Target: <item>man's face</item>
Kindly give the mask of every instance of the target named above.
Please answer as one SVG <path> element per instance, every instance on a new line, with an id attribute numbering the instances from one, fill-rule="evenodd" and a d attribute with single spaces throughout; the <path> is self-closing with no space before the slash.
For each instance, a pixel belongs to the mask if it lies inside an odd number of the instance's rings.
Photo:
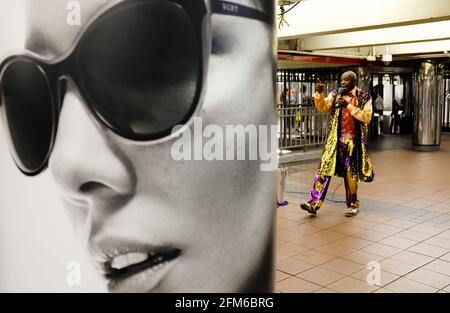
<path id="1" fill-rule="evenodd" d="M 341 87 L 342 87 L 348 90 L 348 91 L 352 90 L 355 86 L 355 82 L 354 78 L 351 74 L 347 73 L 344 73 L 341 77 Z"/>
<path id="2" fill-rule="evenodd" d="M 49 161 L 49 168 L 57 184 L 60 195 L 80 239 L 87 245 L 93 260 L 100 267 L 124 268 L 108 281 L 110 289 L 115 291 L 202 292 L 232 292 L 267 288 L 267 280 L 263 278 L 259 281 L 254 277 L 268 277 L 271 270 L 271 255 L 273 206 L 275 199 L 273 173 L 260 171 L 260 161 L 175 161 L 170 154 L 175 139 L 157 144 L 138 143 L 121 138 L 105 129 L 91 114 L 76 84 L 69 83 L 63 100 L 55 145 Z M 213 46 L 210 57 L 206 92 L 201 115 L 203 125 L 274 125 L 272 69 L 272 53 L 268 28 L 260 21 L 227 15 L 212 15 Z M 66 22 L 67 11 L 65 1 L 53 0 L 28 0 L 29 31 L 27 49 L 48 58 L 57 58 L 69 49 L 85 23 L 103 7 L 121 1 L 93 0 L 81 0 L 82 26 L 69 26 Z M 251 7 L 251 1 L 234 1 Z M 162 262 L 153 267 L 149 260 L 155 263 Z"/>

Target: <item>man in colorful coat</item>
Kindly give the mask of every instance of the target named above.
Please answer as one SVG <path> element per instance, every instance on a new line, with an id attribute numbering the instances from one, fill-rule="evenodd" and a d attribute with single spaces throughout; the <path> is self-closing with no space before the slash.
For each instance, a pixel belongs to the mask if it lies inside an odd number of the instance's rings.
<path id="1" fill-rule="evenodd" d="M 372 117 L 372 101 L 370 95 L 355 85 L 357 77 L 354 72 L 348 71 L 341 76 L 341 88 L 337 91 L 333 91 L 325 98 L 323 84 L 317 84 L 314 102 L 317 109 L 321 112 L 330 111 L 329 131 L 318 169 L 316 173 L 308 202 L 301 204 L 301 208 L 311 214 L 315 215 L 325 199 L 331 176 L 336 175 L 344 178 L 347 209 L 345 216 L 350 217 L 355 216 L 359 211 L 359 203 L 357 196 L 358 181 L 372 182 L 374 175 L 373 168 L 366 151 L 368 126 Z"/>

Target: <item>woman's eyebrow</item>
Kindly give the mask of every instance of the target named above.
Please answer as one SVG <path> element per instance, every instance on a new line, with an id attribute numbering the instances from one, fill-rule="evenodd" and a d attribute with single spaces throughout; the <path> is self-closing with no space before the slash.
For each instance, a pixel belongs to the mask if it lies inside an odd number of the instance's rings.
<path id="1" fill-rule="evenodd" d="M 262 11 L 246 6 L 227 1 L 217 0 L 210 0 L 211 5 L 212 13 L 218 14 L 229 15 L 248 18 L 262 21 L 268 24 L 272 24 L 272 16 Z"/>

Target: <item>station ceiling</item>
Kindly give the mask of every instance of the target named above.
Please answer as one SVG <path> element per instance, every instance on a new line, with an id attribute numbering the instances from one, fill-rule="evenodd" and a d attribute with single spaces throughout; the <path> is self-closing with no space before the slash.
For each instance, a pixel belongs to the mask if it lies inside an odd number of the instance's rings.
<path id="1" fill-rule="evenodd" d="M 278 45 L 279 55 L 288 55 L 295 56 L 290 60 L 286 56 L 279 58 L 279 68 L 297 68 L 343 66 L 342 64 L 330 64 L 326 57 L 340 57 L 382 64 L 383 55 L 386 65 L 392 55 L 392 62 L 428 58 L 450 58 L 450 0 L 398 0 L 394 1 L 386 0 L 300 0 L 279 0 L 277 14 L 278 38 Z M 320 56 L 325 59 L 316 59 L 312 62 L 305 61 L 302 57 L 311 55 Z M 281 8 L 285 9 L 284 20 L 280 19 Z"/>

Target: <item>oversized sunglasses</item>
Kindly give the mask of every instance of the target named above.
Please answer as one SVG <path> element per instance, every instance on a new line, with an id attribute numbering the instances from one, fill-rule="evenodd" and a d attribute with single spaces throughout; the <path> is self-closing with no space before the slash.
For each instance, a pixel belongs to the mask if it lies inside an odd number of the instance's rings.
<path id="1" fill-rule="evenodd" d="M 239 16 L 259 20 L 269 24 L 273 22 L 270 15 L 252 8 L 225 1 L 211 0 L 128 0 L 120 3 L 97 15 L 81 34 L 66 55 L 59 59 L 51 62 L 31 53 L 9 56 L 0 66 L 1 109 L 15 162 L 20 170 L 27 175 L 36 175 L 46 168 L 55 140 L 59 115 L 68 83 L 75 83 L 88 108 L 99 122 L 121 137 L 136 141 L 158 141 L 170 136 L 175 125 L 187 125 L 200 109 L 211 46 L 211 30 L 210 17 L 213 13 Z"/>

